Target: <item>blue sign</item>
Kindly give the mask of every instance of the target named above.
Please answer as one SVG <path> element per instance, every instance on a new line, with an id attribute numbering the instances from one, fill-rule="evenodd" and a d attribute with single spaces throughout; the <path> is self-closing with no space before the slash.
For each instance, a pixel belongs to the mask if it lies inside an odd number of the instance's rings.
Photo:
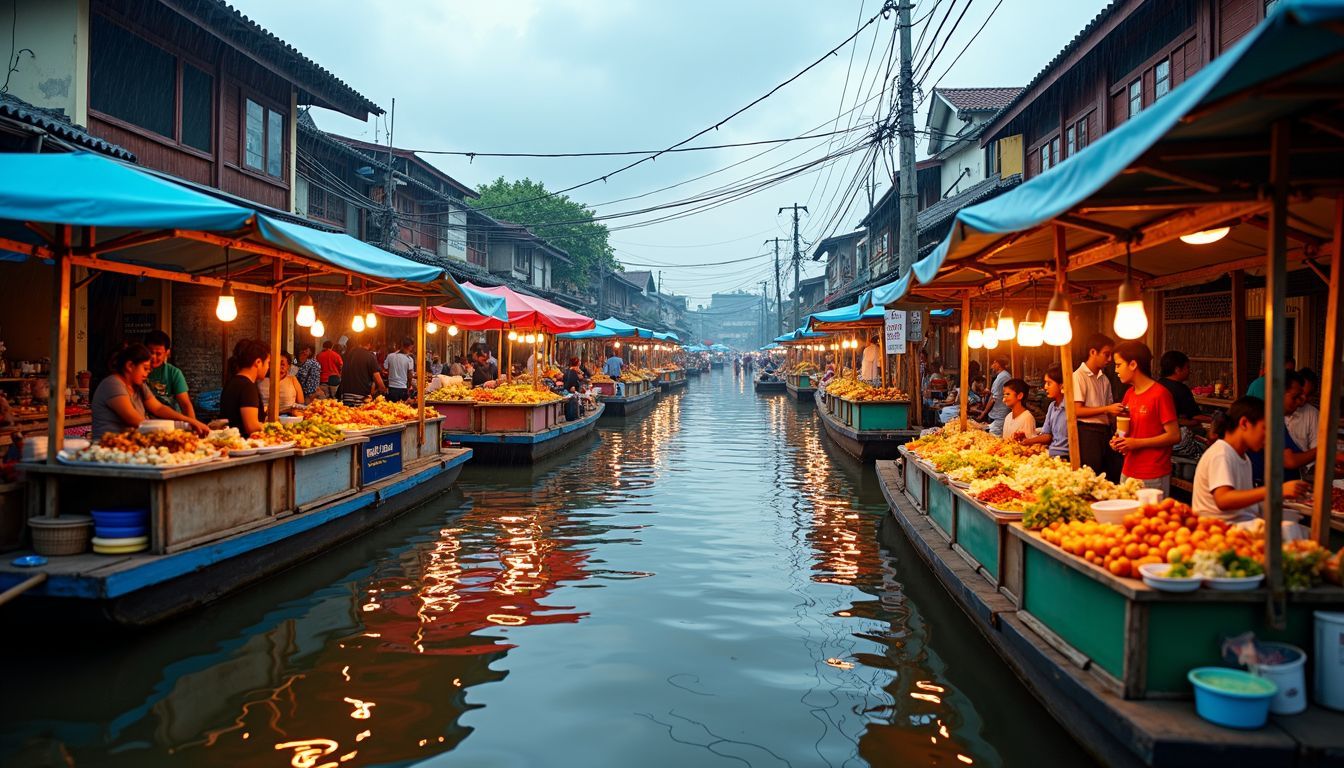
<path id="1" fill-rule="evenodd" d="M 362 480 L 364 484 L 370 484 L 402 472 L 402 459 L 401 448 L 402 434 L 399 430 L 382 435 L 372 436 L 362 447 Z"/>

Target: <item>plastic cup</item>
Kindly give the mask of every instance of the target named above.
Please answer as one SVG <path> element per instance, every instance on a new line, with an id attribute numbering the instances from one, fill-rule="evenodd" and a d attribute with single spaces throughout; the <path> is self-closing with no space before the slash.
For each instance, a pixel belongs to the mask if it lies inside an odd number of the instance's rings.
<path id="1" fill-rule="evenodd" d="M 1116 423 L 1116 434 L 1119 436 L 1126 436 L 1130 428 L 1130 416 L 1117 416 Z"/>

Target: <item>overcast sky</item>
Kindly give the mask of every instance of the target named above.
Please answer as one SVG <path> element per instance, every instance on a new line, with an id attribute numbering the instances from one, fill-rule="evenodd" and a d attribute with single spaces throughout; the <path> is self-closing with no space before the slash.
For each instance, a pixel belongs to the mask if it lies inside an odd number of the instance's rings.
<path id="1" fill-rule="evenodd" d="M 360 0 L 234 0 L 234 6 L 388 110 L 396 98 L 395 144 L 410 149 L 488 152 L 578 152 L 657 149 L 672 145 L 713 124 L 785 81 L 850 35 L 880 8 L 880 0 L 685 0 L 403 0 L 371 4 Z M 847 215 L 840 215 L 863 154 L 856 153 L 709 211 L 611 233 L 618 259 L 633 269 L 662 270 L 662 290 L 690 296 L 692 308 L 716 291 L 755 290 L 775 273 L 763 239 L 791 236 L 791 221 L 776 209 L 797 202 L 810 208 L 800 227 L 805 244 L 854 227 L 866 211 L 867 193 L 860 193 Z M 934 51 L 942 50 L 923 84 L 956 87 L 1025 85 L 1105 4 L 1104 0 L 1001 0 L 966 0 L 956 4 Z M 894 26 L 894 17 L 865 28 L 856 41 L 777 93 L 693 144 L 720 144 L 793 137 L 871 123 L 878 100 L 871 99 Z M 607 215 L 685 199 L 777 166 L 775 174 L 841 150 L 863 135 L 860 131 L 829 139 L 668 155 L 570 194 Z M 528 159 L 425 156 L 468 186 L 527 176 L 556 190 L 607 174 L 635 158 Z M 385 128 L 315 109 L 320 127 L 371 140 Z M 917 0 L 912 18 L 940 22 L 951 0 Z M 612 228 L 640 224 L 670 211 L 607 221 Z M 820 274 L 821 265 L 804 260 L 804 276 Z M 988 17 L 989 23 L 959 59 L 959 53 Z M 965 14 L 944 48 L 943 41 L 964 8 Z M 877 196 L 885 191 L 879 162 Z"/>

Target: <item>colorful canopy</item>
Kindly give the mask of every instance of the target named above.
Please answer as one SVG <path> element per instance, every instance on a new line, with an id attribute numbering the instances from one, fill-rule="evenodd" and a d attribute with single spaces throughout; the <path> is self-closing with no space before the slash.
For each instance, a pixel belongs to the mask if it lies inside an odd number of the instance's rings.
<path id="1" fill-rule="evenodd" d="M 802 330 L 811 330 L 825 324 L 855 323 L 864 322 L 881 322 L 884 318 L 884 307 L 880 305 L 863 308 L 863 301 L 865 297 L 861 297 L 860 301 L 853 304 L 838 308 L 810 314 Z"/>
<path id="2" fill-rule="evenodd" d="M 429 316 L 436 322 L 471 330 L 494 330 L 511 328 L 540 330 L 554 334 L 591 329 L 596 326 L 592 319 L 537 297 L 519 293 L 504 286 L 486 287 L 467 282 L 462 284 L 462 289 L 502 303 L 505 315 L 488 315 L 470 310 L 438 306 L 429 307 Z M 379 314 L 395 317 L 410 317 L 418 315 L 419 307 L 399 305 L 376 305 L 374 309 Z"/>
<path id="3" fill-rule="evenodd" d="M 1338 30 L 1344 11 L 1340 0 L 1282 0 L 1267 20 L 1175 89 L 1074 156 L 1007 193 L 959 211 L 947 237 L 899 281 L 873 289 L 867 304 L 893 303 L 915 288 L 910 276 L 933 295 L 937 288 L 974 293 L 997 289 L 1004 274 L 1010 285 L 1049 274 L 1054 254 L 1055 221 L 1067 226 L 1065 248 L 1081 280 L 1119 280 L 1114 271 L 1091 265 L 1124 257 L 1126 240 L 1131 243 L 1134 269 L 1144 274 L 1146 287 L 1166 287 L 1204 280 L 1263 258 L 1264 232 L 1258 218 L 1270 205 L 1253 182 L 1264 177 L 1271 125 L 1294 115 L 1317 112 L 1330 100 L 1329 90 L 1344 81 L 1344 37 Z M 1331 204 L 1318 200 L 1294 201 L 1290 215 L 1328 233 Z M 1293 167 L 1336 162 L 1320 142 L 1299 143 L 1294 137 Z M 1214 248 L 1182 244 L 1175 236 L 1230 225 L 1234 231 Z M 1258 151 L 1219 154 L 1214 142 L 1236 143 Z"/>
<path id="4" fill-rule="evenodd" d="M 613 317 L 602 320 L 597 321 L 593 329 L 560 334 L 560 338 L 567 340 L 609 339 L 640 338 L 654 338 L 652 331 L 630 325 Z"/>

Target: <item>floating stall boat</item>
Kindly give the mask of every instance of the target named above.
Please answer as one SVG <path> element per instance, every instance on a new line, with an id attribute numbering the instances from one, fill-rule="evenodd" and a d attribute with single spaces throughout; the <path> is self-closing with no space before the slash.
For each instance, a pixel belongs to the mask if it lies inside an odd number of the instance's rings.
<path id="1" fill-rule="evenodd" d="M 1106 765 L 1186 766 L 1236 760 L 1257 765 L 1327 764 L 1344 754 L 1344 712 L 1314 703 L 1339 694 L 1322 675 L 1283 687 L 1267 724 L 1242 731 L 1213 724 L 1191 703 L 1193 669 L 1226 667 L 1224 640 L 1245 633 L 1304 649 L 1317 665 L 1339 658 L 1335 633 L 1318 642 L 1320 623 L 1344 609 L 1344 587 L 1319 582 L 1340 579 L 1338 561 L 1323 560 L 1331 527 L 1335 440 L 1320 440 L 1308 539 L 1283 542 L 1284 368 L 1274 363 L 1266 368 L 1265 499 L 1262 524 L 1245 532 L 1168 499 L 1163 506 L 1137 506 L 1112 527 L 1080 522 L 1047 523 L 1080 504 L 1090 470 L 1080 470 L 1074 402 L 1065 397 L 1071 454 L 1032 489 L 1021 488 L 1023 474 L 1010 463 L 977 480 L 980 459 L 951 442 L 938 453 L 913 442 L 897 460 L 878 462 L 879 479 L 895 520 L 954 601 L 1053 715 Z M 912 290 L 961 300 L 962 416 L 936 439 L 965 432 L 971 301 L 1052 276 L 1057 289 L 1042 333 L 1070 371 L 1074 325 L 1086 316 L 1068 305 L 1069 284 L 1076 279 L 1090 292 L 1112 291 L 1117 276 L 1143 275 L 1146 289 L 1196 285 L 1240 269 L 1264 270 L 1266 360 L 1282 360 L 1288 266 L 1318 254 L 1329 261 L 1319 433 L 1334 436 L 1339 415 L 1344 233 L 1344 138 L 1336 84 L 1344 81 L 1344 4 L 1287 0 L 1237 44 L 1139 115 L 1109 132 L 1060 166 L 997 198 L 959 212 L 948 236 L 913 269 L 900 283 L 874 289 L 871 301 L 898 300 Z M 1189 546 L 1196 575 L 1176 585 L 1167 569 L 1169 539 L 1184 558 Z M 1207 555 L 1245 573 L 1238 580 L 1200 572 Z M 1148 321 L 1130 323 L 1116 312 L 1116 332 L 1125 337 L 1144 337 Z M 1041 337 L 1017 342 L 1036 347 Z"/>
<path id="2" fill-rule="evenodd" d="M 653 338 L 654 332 L 633 326 L 613 317 L 596 322 L 592 329 L 560 334 L 558 338 L 562 341 L 573 342 L 597 341 L 603 348 L 608 347 L 630 361 L 619 382 L 601 374 L 594 376 L 592 385 L 598 399 L 605 407 L 603 416 L 622 416 L 631 415 L 644 411 L 653 405 L 661 391 L 656 382 L 633 368 L 634 357 L 646 341 Z"/>
<path id="3" fill-rule="evenodd" d="M 809 331 L 804 327 L 778 337 L 774 341 L 789 351 L 790 361 L 784 371 L 785 386 L 790 395 L 803 402 L 813 402 L 820 376 L 820 355 L 824 348 L 822 341 L 827 338 L 827 334 L 818 332 Z"/>
<path id="4" fill-rule="evenodd" d="M 109 433 L 87 448 L 65 443 L 65 398 L 51 397 L 45 449 L 20 464 L 28 503 L 21 519 L 40 553 L 17 552 L 0 563 L 0 602 L 33 617 L 99 615 L 122 624 L 148 624 L 216 599 L 381 523 L 453 484 L 470 449 L 440 450 L 437 418 L 426 417 L 424 408 L 378 401 L 356 409 L 318 400 L 298 424 L 270 424 L 249 439 L 225 432 L 201 440 L 185 430 Z M 112 160 L 79 151 L 71 154 L 4 155 L 0 162 L 0 247 L 8 257 L 49 263 L 54 272 L 49 391 L 60 394 L 68 388 L 73 268 L 191 284 L 220 290 L 216 314 L 223 323 L 236 317 L 234 291 L 269 302 L 271 359 L 279 358 L 286 303 L 301 294 L 300 311 L 313 309 L 309 292 L 376 294 L 450 300 L 483 314 L 503 317 L 503 301 L 458 285 L 439 269 L 412 262 L 342 234 L 320 232 L 196 192 Z M 416 310 L 419 375 L 423 378 L 424 304 Z M 88 553 L 90 529 L 118 529 L 112 543 L 93 540 L 95 553 Z M 277 379 L 271 378 L 269 418 L 278 419 Z"/>
<path id="5" fill-rule="evenodd" d="M 531 463 L 554 454 L 579 442 L 591 435 L 606 406 L 599 402 L 592 410 L 573 421 L 564 420 L 562 402 L 530 406 L 522 405 L 477 403 L 479 431 L 469 432 L 461 431 L 445 432 L 445 438 L 450 444 L 471 447 L 475 460 L 488 463 L 508 464 Z"/>

